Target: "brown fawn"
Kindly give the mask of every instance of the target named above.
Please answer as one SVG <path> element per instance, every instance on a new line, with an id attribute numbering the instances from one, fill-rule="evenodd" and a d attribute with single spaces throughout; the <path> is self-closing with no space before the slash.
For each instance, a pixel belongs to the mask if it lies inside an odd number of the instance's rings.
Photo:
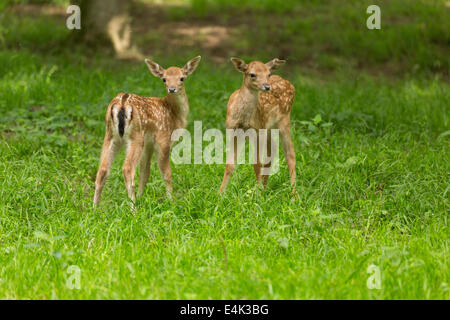
<path id="1" fill-rule="evenodd" d="M 290 132 L 290 114 L 295 92 L 294 86 L 288 81 L 276 75 L 271 75 L 272 71 L 283 65 L 285 61 L 276 58 L 265 64 L 256 60 L 247 65 L 243 60 L 236 58 L 230 58 L 237 70 L 243 73 L 243 80 L 241 88 L 233 93 L 228 100 L 226 123 L 227 129 L 242 129 L 246 130 L 251 128 L 256 130 L 263 129 L 268 129 L 268 138 L 266 144 L 268 152 L 272 151 L 272 145 L 271 129 L 279 129 L 280 137 L 289 171 L 292 193 L 295 193 L 296 175 L 295 168 L 296 162 L 294 150 Z M 221 187 L 219 193 L 223 193 L 235 166 L 237 155 L 237 147 L 234 143 L 234 151 L 229 156 L 235 160 L 228 159 Z M 258 183 L 262 181 L 264 186 L 267 185 L 268 175 L 261 176 L 261 166 L 270 170 L 272 163 L 261 165 L 261 153 L 258 140 L 256 148 L 257 157 L 254 169 Z"/>
<path id="2" fill-rule="evenodd" d="M 135 196 L 134 190 L 135 184 L 134 179 L 137 165 L 140 160 L 140 176 L 138 196 L 142 195 L 150 174 L 151 159 L 155 148 L 158 152 L 158 164 L 166 186 L 168 196 L 171 200 L 172 189 L 170 160 L 171 140 L 172 132 L 176 129 L 185 127 L 189 110 L 188 100 L 184 87 L 184 79 L 195 71 L 202 57 L 198 56 L 187 62 L 183 68 L 171 67 L 166 70 L 156 63 L 146 59 L 145 61 L 150 71 L 153 75 L 162 79 L 168 93 L 164 98 L 154 97 L 142 97 L 134 94 L 120 93 L 110 102 L 106 114 L 106 132 L 102 149 L 100 164 L 96 178 L 93 202 L 97 206 L 114 157 L 122 145 L 126 145 L 126 156 L 123 166 L 123 174 L 128 195 L 132 202 L 131 207 L 134 208 Z"/>

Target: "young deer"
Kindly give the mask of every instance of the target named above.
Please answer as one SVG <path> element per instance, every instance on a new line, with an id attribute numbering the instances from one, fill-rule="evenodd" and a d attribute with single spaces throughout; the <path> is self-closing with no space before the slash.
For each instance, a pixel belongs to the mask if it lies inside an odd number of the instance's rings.
<path id="1" fill-rule="evenodd" d="M 227 110 L 226 127 L 229 129 L 242 129 L 246 130 L 252 128 L 256 130 L 263 129 L 268 129 L 267 152 L 271 152 L 271 129 L 279 129 L 282 145 L 289 170 L 292 192 L 295 191 L 296 178 L 295 165 L 295 155 L 293 145 L 290 134 L 290 114 L 294 97 L 294 86 L 288 81 L 276 75 L 271 75 L 271 71 L 276 69 L 286 62 L 276 58 L 265 64 L 258 61 L 253 61 L 247 65 L 243 60 L 236 58 L 231 58 L 231 60 L 238 71 L 243 73 L 243 82 L 241 88 L 232 94 L 228 102 Z M 228 159 L 221 187 L 219 193 L 224 192 L 229 179 L 233 171 L 236 162 L 237 152 L 236 144 L 234 144 L 234 151 L 229 155 L 235 159 Z M 256 148 L 257 152 L 257 160 L 254 165 L 254 169 L 258 182 L 262 181 L 265 186 L 267 183 L 268 175 L 261 176 L 261 153 L 258 140 Z M 272 164 L 270 162 L 262 167 L 269 169 Z"/>
<path id="2" fill-rule="evenodd" d="M 162 79 L 168 93 L 164 98 L 154 97 L 142 97 L 134 94 L 122 93 L 118 94 L 109 104 L 106 115 L 106 132 L 102 149 L 101 160 L 95 183 L 94 205 L 98 204 L 104 184 L 109 173 L 110 167 L 114 157 L 122 145 L 126 145 L 126 157 L 123 167 L 123 174 L 128 195 L 132 202 L 132 208 L 135 201 L 134 189 L 135 185 L 134 178 L 137 165 L 140 159 L 140 178 L 138 196 L 142 195 L 149 177 L 152 154 L 157 147 L 158 151 L 158 164 L 163 177 L 166 183 L 167 192 L 170 199 L 172 193 L 170 160 L 171 134 L 176 128 L 185 128 L 189 109 L 188 99 L 184 87 L 184 79 L 195 71 L 202 57 L 198 56 L 185 64 L 184 68 L 171 67 L 166 70 L 156 63 L 146 59 L 145 61 L 150 71 L 153 75 Z"/>

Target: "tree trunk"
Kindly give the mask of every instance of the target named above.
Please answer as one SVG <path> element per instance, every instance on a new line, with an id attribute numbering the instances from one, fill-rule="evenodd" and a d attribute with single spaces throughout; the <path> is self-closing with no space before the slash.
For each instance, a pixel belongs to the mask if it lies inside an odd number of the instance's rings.
<path id="1" fill-rule="evenodd" d="M 78 35 L 80 40 L 91 45 L 98 45 L 107 44 L 112 46 L 118 57 L 123 58 L 140 58 L 140 54 L 135 46 L 132 45 L 131 36 L 131 28 L 129 10 L 131 0 L 71 0 L 71 3 L 79 6 L 81 10 L 81 31 Z"/>

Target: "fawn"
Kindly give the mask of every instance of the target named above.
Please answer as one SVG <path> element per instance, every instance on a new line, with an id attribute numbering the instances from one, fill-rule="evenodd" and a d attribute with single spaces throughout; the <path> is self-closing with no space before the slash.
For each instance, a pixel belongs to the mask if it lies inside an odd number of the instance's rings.
<path id="1" fill-rule="evenodd" d="M 279 129 L 282 145 L 289 170 L 292 193 L 295 192 L 296 177 L 295 166 L 296 160 L 292 140 L 290 134 L 290 114 L 295 92 L 294 86 L 288 81 L 276 75 L 271 75 L 271 71 L 275 70 L 286 62 L 276 58 L 265 64 L 258 61 L 253 61 L 247 65 L 243 60 L 236 58 L 230 58 L 236 69 L 244 74 L 241 88 L 233 93 L 229 99 L 227 108 L 226 127 L 229 129 L 242 129 L 246 130 L 252 128 L 256 130 L 263 129 L 268 129 L 267 149 L 270 153 L 272 146 L 271 129 Z M 237 147 L 234 143 L 234 152 L 229 155 L 233 159 L 228 159 L 221 187 L 219 193 L 223 193 L 235 166 L 237 154 Z M 258 140 L 257 147 L 257 160 L 254 165 L 254 169 L 258 183 L 262 181 L 264 186 L 267 185 L 268 175 L 261 176 L 261 166 L 270 170 L 271 164 L 261 165 L 261 153 Z"/>
<path id="2" fill-rule="evenodd" d="M 106 132 L 102 149 L 100 165 L 97 173 L 95 185 L 94 205 L 98 204 L 104 184 L 108 175 L 113 158 L 123 144 L 126 144 L 126 156 L 123 167 L 123 174 L 128 195 L 132 201 L 131 206 L 134 210 L 135 195 L 134 190 L 135 184 L 134 179 L 137 165 L 140 159 L 140 178 L 138 196 L 142 195 L 150 173 L 151 160 L 154 150 L 158 149 L 158 164 L 164 180 L 165 180 L 168 197 L 172 199 L 171 169 L 170 164 L 171 134 L 176 129 L 185 127 L 189 110 L 188 100 L 184 87 L 184 79 L 194 72 L 202 58 L 198 56 L 187 62 L 183 68 L 171 67 L 166 70 L 156 63 L 147 59 L 145 61 L 150 71 L 153 75 L 162 79 L 168 93 L 164 98 L 154 97 L 142 97 L 134 94 L 120 93 L 110 102 L 106 114 Z"/>

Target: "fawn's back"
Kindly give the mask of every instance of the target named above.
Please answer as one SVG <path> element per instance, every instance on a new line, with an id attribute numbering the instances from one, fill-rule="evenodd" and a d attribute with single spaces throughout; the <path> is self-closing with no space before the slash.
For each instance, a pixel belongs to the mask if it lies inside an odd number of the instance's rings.
<path id="1" fill-rule="evenodd" d="M 110 103 L 106 115 L 106 124 L 113 124 L 108 128 L 114 136 L 124 137 L 125 139 L 132 138 L 137 134 L 151 134 L 155 139 L 162 135 L 170 135 L 175 129 L 184 127 L 186 124 L 186 118 L 183 111 L 178 110 L 178 105 L 173 105 L 168 102 L 166 98 L 154 97 L 143 97 L 135 94 L 119 93 Z M 187 98 L 179 97 L 180 101 L 185 100 L 185 108 L 187 108 Z"/>
<path id="2" fill-rule="evenodd" d="M 259 108 L 261 112 L 258 114 L 262 117 L 263 128 L 270 128 L 277 124 L 282 119 L 290 116 L 293 101 L 295 94 L 294 86 L 288 81 L 277 75 L 271 75 L 269 79 L 269 83 L 271 87 L 270 91 L 266 92 L 261 92 L 259 96 Z"/>

